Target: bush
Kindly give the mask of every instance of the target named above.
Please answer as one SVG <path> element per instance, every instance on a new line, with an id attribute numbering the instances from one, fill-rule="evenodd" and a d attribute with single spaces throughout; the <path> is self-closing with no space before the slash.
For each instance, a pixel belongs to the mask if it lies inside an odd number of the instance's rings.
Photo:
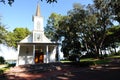
<path id="1" fill-rule="evenodd" d="M 119 51 L 115 53 L 116 52 L 110 52 L 112 53 L 108 56 L 115 56 L 120 55 L 120 49 Z"/>
<path id="2" fill-rule="evenodd" d="M 5 59 L 1 56 L 0 57 L 0 64 L 4 64 L 5 63 Z"/>
<path id="3" fill-rule="evenodd" d="M 0 74 L 3 74 L 4 72 L 4 71 L 0 69 Z"/>
<path id="4" fill-rule="evenodd" d="M 91 52 L 87 53 L 80 58 L 96 58 L 97 57 L 96 54 L 95 54 Z"/>
<path id="5" fill-rule="evenodd" d="M 69 60 L 72 61 L 79 62 L 80 60 L 80 59 L 79 55 L 75 54 L 73 54 L 69 56 Z"/>
<path id="6" fill-rule="evenodd" d="M 120 50 L 116 53 L 119 55 L 120 55 Z"/>
<path id="7" fill-rule="evenodd" d="M 11 64 L 7 64 L 9 65 L 6 67 L 10 68 L 8 67 L 13 67 L 17 64 L 15 63 Z"/>

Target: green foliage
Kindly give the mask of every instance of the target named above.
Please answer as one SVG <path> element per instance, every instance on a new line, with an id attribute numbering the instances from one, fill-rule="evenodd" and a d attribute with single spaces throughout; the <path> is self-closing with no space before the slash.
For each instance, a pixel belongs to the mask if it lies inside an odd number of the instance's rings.
<path id="1" fill-rule="evenodd" d="M 16 28 L 12 31 L 14 32 L 10 32 L 6 30 L 8 29 L 4 28 L 6 27 L 0 24 L 0 44 L 7 44 L 8 46 L 12 46 L 16 48 L 17 47 L 17 43 L 23 39 L 31 33 L 27 28 Z"/>
<path id="2" fill-rule="evenodd" d="M 65 57 L 67 57 L 71 54 L 80 54 L 81 49 L 80 36 L 79 38 L 80 27 L 79 27 L 82 23 L 81 18 L 82 20 L 82 16 L 85 15 L 81 13 L 85 13 L 84 12 L 82 8 L 79 4 L 75 4 L 74 7 L 74 9 L 69 11 L 67 16 L 66 16 L 60 21 L 59 22 L 59 26 L 60 26 L 58 30 L 57 31 L 57 35 L 58 33 L 60 38 L 61 36 L 62 40 L 62 50 L 64 54 Z"/>
<path id="3" fill-rule="evenodd" d="M 120 50 L 117 52 L 110 52 L 112 53 L 108 55 L 110 56 L 117 56 L 119 59 L 120 54 Z"/>
<path id="4" fill-rule="evenodd" d="M 11 6 L 14 1 L 15 0 L 6 0 L 8 1 L 4 0 L 0 0 L 0 2 L 4 3 L 5 5 L 7 1 L 10 6 Z"/>
<path id="5" fill-rule="evenodd" d="M 120 0 L 107 0 L 109 1 L 103 0 L 94 0 L 95 7 L 100 10 L 102 10 L 102 12 L 104 12 L 110 15 L 111 19 L 113 19 L 119 22 L 120 24 L 120 8 L 119 10 L 120 5 L 118 4 L 120 4 Z"/>
<path id="6" fill-rule="evenodd" d="M 4 71 L 0 69 L 0 74 L 3 74 L 4 72 Z"/>
<path id="7" fill-rule="evenodd" d="M 90 53 L 87 53 L 80 58 L 96 58 L 96 54 L 94 53 L 88 52 Z"/>
<path id="8" fill-rule="evenodd" d="M 7 1 L 8 3 L 11 7 L 14 2 L 14 0 L 0 0 L 0 2 L 1 2 L 5 4 L 6 4 Z M 48 3 L 52 3 L 56 2 L 57 4 L 57 0 L 40 0 L 42 1 L 46 1 Z M 36 0 L 36 1 L 37 1 L 38 0 Z"/>
<path id="9" fill-rule="evenodd" d="M 57 4 L 57 0 L 46 0 L 47 3 L 52 3 L 56 2 Z M 42 1 L 44 0 L 40 0 Z"/>
<path id="10" fill-rule="evenodd" d="M 19 41 L 23 39 L 30 34 L 30 31 L 26 28 L 15 28 L 13 31 L 15 38 Z"/>
<path id="11" fill-rule="evenodd" d="M 4 67 L 0 69 L 0 74 L 3 74 L 6 70 L 10 69 L 8 67 Z"/>
<path id="12" fill-rule="evenodd" d="M 120 50 L 116 53 L 119 55 L 120 55 Z"/>
<path id="13" fill-rule="evenodd" d="M 59 24 L 58 23 L 62 18 L 62 16 L 58 14 L 54 13 L 52 13 L 49 18 L 47 22 L 47 26 L 45 28 L 45 35 L 50 39 L 53 41 L 57 41 L 58 39 L 58 34 L 56 34 L 56 30 L 60 29 L 59 28 Z"/>
<path id="14" fill-rule="evenodd" d="M 62 44 L 62 48 L 61 51 L 63 51 L 64 55 L 64 57 L 68 57 L 71 54 L 80 54 L 80 53 L 83 49 L 88 52 L 95 54 L 98 58 L 100 53 L 103 48 L 105 49 L 106 47 L 109 43 L 108 43 L 104 45 L 107 36 L 106 32 L 107 33 L 108 28 L 112 26 L 111 17 L 112 15 L 107 12 L 108 8 L 105 8 L 100 5 L 99 6 L 95 6 L 98 5 L 97 2 L 93 5 L 89 5 L 85 7 L 79 4 L 74 4 L 73 9 L 68 11 L 68 12 L 67 16 L 62 16 L 62 18 L 61 19 L 58 15 L 56 16 L 56 14 L 52 14 L 49 19 L 48 22 L 46 29 L 45 29 L 47 34 L 48 34 L 51 39 L 61 40 Z M 117 33 L 119 33 L 119 29 L 118 31 L 116 34 L 118 37 L 113 41 L 118 40 L 119 40 L 119 35 Z M 113 34 L 112 32 L 111 34 Z M 57 17 L 58 16 L 58 19 Z"/>
<path id="15" fill-rule="evenodd" d="M 8 46 L 14 46 L 16 49 L 17 45 L 18 41 L 19 42 L 26 37 L 31 33 L 27 28 L 16 28 L 12 31 L 14 32 L 9 32 L 7 36 L 7 42 Z"/>
<path id="16" fill-rule="evenodd" d="M 73 66 L 82 67 L 88 67 L 96 65 L 105 64 L 107 64 L 112 61 L 109 59 L 102 59 L 88 58 L 83 58 L 85 59 L 80 59 L 80 62 L 73 62 L 66 60 L 68 61 L 60 61 L 65 64 L 69 64 Z"/>
<path id="17" fill-rule="evenodd" d="M 108 28 L 106 32 L 107 32 L 106 35 L 106 37 L 104 41 L 104 47 L 109 48 L 107 47 L 115 48 L 119 46 L 120 40 L 120 34 L 119 36 L 120 30 L 120 26 L 113 26 L 110 28 Z"/>
<path id="18" fill-rule="evenodd" d="M 16 44 L 16 38 L 14 37 L 14 33 L 10 32 L 8 32 L 7 39 L 7 45 L 10 46 L 14 46 L 15 48 Z"/>
<path id="19" fill-rule="evenodd" d="M 80 60 L 80 56 L 76 54 L 73 54 L 69 56 L 69 60 L 72 61 L 79 62 Z"/>
<path id="20" fill-rule="evenodd" d="M 114 56 L 110 56 L 107 58 L 114 58 L 115 59 L 120 58 L 120 55 L 116 55 Z"/>
<path id="21" fill-rule="evenodd" d="M 6 64 L 8 65 L 4 68 L 6 68 L 10 69 L 8 68 L 13 67 L 17 64 Z"/>
<path id="22" fill-rule="evenodd" d="M 0 56 L 0 64 L 4 64 L 5 62 L 4 57 Z"/>
<path id="23" fill-rule="evenodd" d="M 14 67 L 16 65 L 14 64 L 4 64 L 5 66 L 1 68 L 0 69 L 0 74 L 2 74 L 7 70 L 11 68 L 9 67 Z"/>
<path id="24" fill-rule="evenodd" d="M 93 65 L 106 64 L 112 61 L 108 59 L 101 59 L 89 58 L 85 58 L 80 60 L 81 62 L 82 63 L 86 63 L 90 65 L 88 66 Z"/>
<path id="25" fill-rule="evenodd" d="M 6 41 L 7 31 L 5 27 L 1 25 L 0 26 L 0 43 L 5 43 Z"/>

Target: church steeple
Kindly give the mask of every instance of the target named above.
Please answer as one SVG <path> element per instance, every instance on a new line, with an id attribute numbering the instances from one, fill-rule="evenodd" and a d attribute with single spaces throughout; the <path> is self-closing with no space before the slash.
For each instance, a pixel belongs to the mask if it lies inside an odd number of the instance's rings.
<path id="1" fill-rule="evenodd" d="M 42 37 L 44 36 L 44 30 L 43 25 L 44 27 L 43 22 L 43 17 L 41 15 L 40 10 L 40 6 L 38 2 L 35 15 L 33 17 L 34 26 L 33 33 L 33 42 L 38 42 L 42 41 Z"/>
<path id="2" fill-rule="evenodd" d="M 36 15 L 34 16 L 39 16 L 40 17 L 41 16 L 40 11 L 40 7 L 39 3 L 37 4 Z"/>
<path id="3" fill-rule="evenodd" d="M 34 23 L 34 30 L 40 31 L 44 31 L 43 28 L 44 24 L 43 26 L 43 17 L 41 15 L 39 1 L 37 4 L 36 12 L 32 19 L 32 20 Z"/>

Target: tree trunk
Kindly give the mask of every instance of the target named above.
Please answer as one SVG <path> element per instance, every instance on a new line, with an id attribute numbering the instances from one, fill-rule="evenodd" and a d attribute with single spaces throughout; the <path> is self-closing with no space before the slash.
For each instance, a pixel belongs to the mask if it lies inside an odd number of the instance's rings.
<path id="1" fill-rule="evenodd" d="M 99 48 L 98 50 L 97 45 L 94 45 L 95 50 L 96 58 L 99 58 Z"/>
<path id="2" fill-rule="evenodd" d="M 89 53 L 89 51 L 87 43 L 85 43 L 85 45 L 87 53 Z"/>
<path id="3" fill-rule="evenodd" d="M 117 52 L 115 46 L 114 49 L 115 55 L 117 55 Z"/>

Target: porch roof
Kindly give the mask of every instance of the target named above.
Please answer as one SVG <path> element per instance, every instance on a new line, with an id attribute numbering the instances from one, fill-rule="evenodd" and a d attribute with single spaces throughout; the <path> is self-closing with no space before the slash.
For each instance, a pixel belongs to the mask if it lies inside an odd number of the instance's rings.
<path id="1" fill-rule="evenodd" d="M 60 45 L 60 43 L 18 43 L 18 45 L 25 46 L 29 46 L 36 45 L 34 46 L 45 45 L 43 46 L 48 45 Z"/>

